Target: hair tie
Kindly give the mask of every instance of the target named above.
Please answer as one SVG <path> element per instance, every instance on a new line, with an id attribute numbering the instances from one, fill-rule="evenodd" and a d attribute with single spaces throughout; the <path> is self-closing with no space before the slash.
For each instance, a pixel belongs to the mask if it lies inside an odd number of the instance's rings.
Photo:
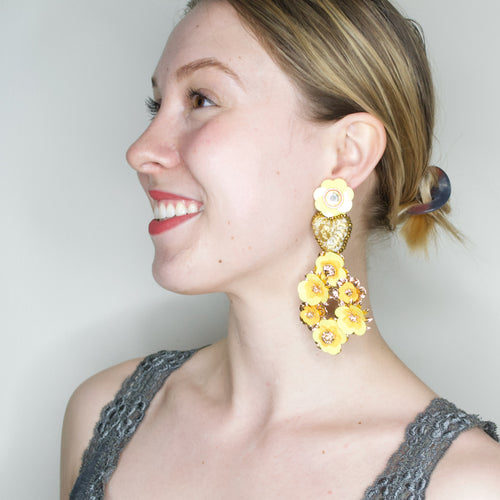
<path id="1" fill-rule="evenodd" d="M 410 215 L 421 215 L 433 212 L 442 208 L 448 201 L 451 195 L 451 183 L 449 178 L 445 172 L 441 168 L 433 166 L 429 168 L 434 170 L 437 174 L 438 178 L 438 185 L 431 189 L 431 201 L 424 203 L 412 206 L 406 210 L 406 213 Z"/>

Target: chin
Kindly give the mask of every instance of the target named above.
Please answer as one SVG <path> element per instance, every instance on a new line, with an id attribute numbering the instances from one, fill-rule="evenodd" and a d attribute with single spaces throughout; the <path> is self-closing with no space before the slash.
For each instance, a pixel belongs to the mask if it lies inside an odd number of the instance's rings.
<path id="1" fill-rule="evenodd" d="M 156 255 L 152 265 L 152 271 L 153 277 L 158 284 L 166 290 L 176 293 L 186 295 L 197 295 L 215 292 L 213 276 L 201 276 L 200 271 L 191 267 L 188 263 L 181 262 L 178 256 L 168 260 L 164 258 L 160 258 Z"/>

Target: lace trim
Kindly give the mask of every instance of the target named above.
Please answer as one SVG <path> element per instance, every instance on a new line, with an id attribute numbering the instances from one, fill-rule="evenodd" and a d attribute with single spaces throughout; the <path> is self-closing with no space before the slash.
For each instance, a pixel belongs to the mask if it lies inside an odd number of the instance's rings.
<path id="1" fill-rule="evenodd" d="M 80 472 L 70 495 L 70 500 L 103 500 L 105 486 L 116 468 L 120 455 L 142 421 L 152 399 L 164 384 L 168 376 L 192 356 L 198 349 L 187 351 L 161 351 L 145 358 L 130 377 L 126 379 L 113 401 L 104 407 L 88 447 L 83 456 Z M 365 492 L 364 500 L 423 500 L 432 471 L 454 440 L 460 433 L 475 427 L 480 427 L 494 439 L 499 440 L 494 423 L 482 421 L 478 416 L 467 414 L 445 399 L 437 398 L 406 428 L 405 440 L 391 457 L 384 471 Z"/>
<path id="2" fill-rule="evenodd" d="M 474 427 L 480 427 L 494 439 L 499 440 L 494 423 L 482 421 L 477 415 L 470 415 L 459 409 L 452 403 L 442 398 L 436 398 L 430 404 L 426 410 L 418 415 L 414 422 L 407 427 L 404 441 L 390 459 L 384 471 L 365 492 L 364 500 L 372 499 L 389 500 L 423 500 L 431 474 L 439 461 L 459 434 Z"/>
<path id="3" fill-rule="evenodd" d="M 188 351 L 161 351 L 145 358 L 130 377 L 126 379 L 113 401 L 106 405 L 103 409 L 99 420 L 95 427 L 93 436 L 83 456 L 80 473 L 70 495 L 70 500 L 101 500 L 104 495 L 104 488 L 116 468 L 120 455 L 142 421 L 153 398 L 163 385 L 169 375 L 191 357 L 197 350 Z"/>

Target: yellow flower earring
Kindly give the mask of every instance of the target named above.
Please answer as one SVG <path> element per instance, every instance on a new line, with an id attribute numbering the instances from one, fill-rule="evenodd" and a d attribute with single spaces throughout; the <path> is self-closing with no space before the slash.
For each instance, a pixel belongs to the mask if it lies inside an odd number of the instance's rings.
<path id="1" fill-rule="evenodd" d="M 333 355 L 338 354 L 351 334 L 363 335 L 368 328 L 367 323 L 372 320 L 367 318 L 368 311 L 363 310 L 361 303 L 367 291 L 361 286 L 360 282 L 350 275 L 344 264 L 344 259 L 341 253 L 345 248 L 352 230 L 351 218 L 346 214 L 351 210 L 354 192 L 342 178 L 333 180 L 325 180 L 314 193 L 315 206 L 318 211 L 312 219 L 312 228 L 316 239 L 322 251 L 316 260 L 314 271 L 307 274 L 305 280 L 298 284 L 298 292 L 302 303 L 300 307 L 300 318 L 308 327 L 318 348 Z M 333 318 L 331 312 L 330 299 L 336 300 L 336 305 Z"/>

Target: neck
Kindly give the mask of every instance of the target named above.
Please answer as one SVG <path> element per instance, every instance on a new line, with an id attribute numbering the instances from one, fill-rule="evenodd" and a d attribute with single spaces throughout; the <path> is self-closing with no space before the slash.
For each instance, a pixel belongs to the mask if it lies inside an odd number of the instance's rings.
<path id="1" fill-rule="evenodd" d="M 229 293 L 230 307 L 228 338 L 220 344 L 224 360 L 220 366 L 226 389 L 225 396 L 236 413 L 245 415 L 257 413 L 265 418 L 285 418 L 302 413 L 304 408 L 317 409 L 324 401 L 339 406 L 359 404 L 359 398 L 366 397 L 366 385 L 371 382 L 382 357 L 391 356 L 390 351 L 382 339 L 374 321 L 365 336 L 352 335 L 339 354 L 334 356 L 319 350 L 315 345 L 310 331 L 299 319 L 300 300 L 297 294 L 297 285 L 314 265 L 315 255 L 310 260 L 309 269 L 292 269 L 275 287 L 260 278 L 253 287 L 247 282 L 243 288 L 244 293 Z M 352 254 L 345 254 L 347 268 L 366 286 L 366 266 L 361 264 L 365 259 Z M 364 309 L 369 308 L 368 297 L 363 302 Z"/>

